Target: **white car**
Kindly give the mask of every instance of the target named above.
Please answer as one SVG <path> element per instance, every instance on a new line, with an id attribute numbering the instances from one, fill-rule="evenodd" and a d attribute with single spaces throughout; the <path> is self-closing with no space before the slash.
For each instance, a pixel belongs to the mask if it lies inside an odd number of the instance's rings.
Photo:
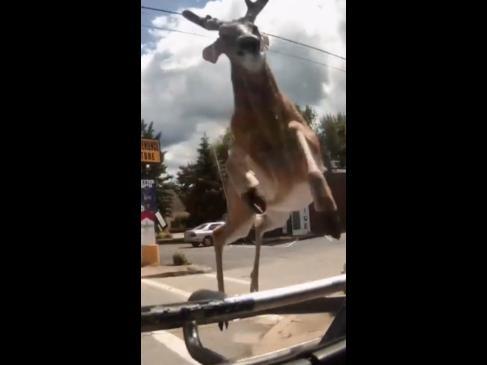
<path id="1" fill-rule="evenodd" d="M 190 230 L 185 231 L 184 236 L 184 241 L 190 243 L 195 247 L 199 246 L 201 244 L 204 246 L 209 246 L 213 244 L 213 231 L 217 228 L 223 225 L 226 223 L 221 221 L 219 222 L 211 222 L 202 224 Z"/>

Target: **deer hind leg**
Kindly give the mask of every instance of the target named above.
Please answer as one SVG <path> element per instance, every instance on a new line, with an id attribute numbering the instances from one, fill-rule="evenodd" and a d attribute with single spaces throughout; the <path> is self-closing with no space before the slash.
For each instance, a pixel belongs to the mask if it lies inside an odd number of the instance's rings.
<path id="1" fill-rule="evenodd" d="M 220 292 L 224 292 L 223 259 L 222 255 L 224 245 L 235 241 L 248 235 L 254 221 L 254 213 L 240 198 L 231 184 L 226 184 L 227 198 L 227 203 L 228 215 L 225 224 L 214 231 L 214 246 L 216 258 L 216 262 L 218 289 Z"/>
<path id="2" fill-rule="evenodd" d="M 262 196 L 258 193 L 257 189 L 259 182 L 254 173 L 249 168 L 246 159 L 247 154 L 238 146 L 234 146 L 231 151 L 226 163 L 226 168 L 228 172 L 230 181 L 241 198 L 256 214 L 263 214 L 266 209 L 266 203 Z"/>
<path id="3" fill-rule="evenodd" d="M 259 274 L 260 250 L 264 233 L 283 226 L 286 222 L 289 216 L 289 213 L 277 212 L 268 212 L 267 214 L 261 215 L 256 216 L 255 223 L 256 247 L 253 270 L 250 275 L 251 279 L 250 291 L 253 292 L 259 290 L 258 280 Z"/>
<path id="4" fill-rule="evenodd" d="M 296 122 L 291 122 L 289 125 L 290 128 L 295 130 L 299 146 L 304 155 L 307 167 L 307 177 L 314 203 L 315 210 L 322 213 L 324 217 L 326 230 L 325 234 L 330 234 L 335 238 L 339 240 L 341 231 L 337 207 L 332 194 L 323 173 L 318 166 L 304 134 L 300 123 Z"/>

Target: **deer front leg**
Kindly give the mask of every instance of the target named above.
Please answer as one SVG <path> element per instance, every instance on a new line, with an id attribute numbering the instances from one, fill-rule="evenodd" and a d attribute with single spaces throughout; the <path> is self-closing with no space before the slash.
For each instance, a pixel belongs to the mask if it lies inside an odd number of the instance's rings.
<path id="1" fill-rule="evenodd" d="M 254 214 L 248 206 L 242 202 L 234 188 L 231 184 L 226 183 L 225 185 L 227 193 L 227 209 L 228 215 L 225 223 L 223 226 L 219 227 L 213 232 L 216 261 L 216 268 L 218 291 L 224 293 L 225 290 L 224 285 L 223 258 L 223 249 L 225 245 L 235 241 L 238 239 L 247 235 L 254 221 Z M 223 325 L 228 326 L 228 322 L 219 322 L 219 326 L 220 330 L 223 330 Z"/>
<path id="2" fill-rule="evenodd" d="M 224 292 L 223 253 L 224 246 L 248 235 L 254 221 L 254 214 L 250 208 L 239 198 L 238 194 L 233 185 L 226 183 L 225 186 L 227 193 L 227 218 L 225 224 L 217 228 L 213 233 L 215 254 L 216 258 L 216 265 L 218 288 L 219 292 Z"/>
<path id="3" fill-rule="evenodd" d="M 341 235 L 337 207 L 332 194 L 323 173 L 319 168 L 311 151 L 307 140 L 303 131 L 303 125 L 293 120 L 288 126 L 295 131 L 299 146 L 304 156 L 306 162 L 308 183 L 309 183 L 311 193 L 313 197 L 314 205 L 317 212 L 322 212 L 324 216 L 327 232 L 337 239 L 339 239 Z"/>
<path id="4" fill-rule="evenodd" d="M 260 256 L 260 252 L 264 231 L 263 233 L 264 224 L 266 220 L 266 215 L 262 216 L 256 216 L 255 223 L 254 228 L 255 226 L 255 240 L 256 238 L 255 247 L 255 251 L 254 264 L 253 269 L 250 275 L 251 279 L 250 292 L 254 292 L 259 290 L 258 285 Z"/>
<path id="5" fill-rule="evenodd" d="M 214 245 L 216 260 L 217 281 L 218 285 L 218 291 L 222 292 L 223 293 L 225 292 L 224 288 L 223 267 L 222 257 L 223 251 L 223 244 L 220 242 L 215 242 Z"/>
<path id="6" fill-rule="evenodd" d="M 258 192 L 257 187 L 258 189 L 259 182 L 253 171 L 250 170 L 245 159 L 247 154 L 240 147 L 236 146 L 232 150 L 226 162 L 226 170 L 227 168 L 229 178 L 240 198 L 257 214 L 263 214 L 266 209 L 266 203 L 262 196 Z"/>
<path id="7" fill-rule="evenodd" d="M 288 213 L 269 211 L 264 215 L 256 216 L 255 223 L 256 247 L 253 269 L 250 276 L 251 277 L 251 281 L 250 292 L 259 291 L 259 268 L 261 247 L 263 239 L 264 233 L 283 226 L 286 222 L 289 217 Z"/>
<path id="8" fill-rule="evenodd" d="M 224 294 L 225 290 L 224 289 L 223 264 L 223 260 L 222 256 L 223 252 L 223 248 L 225 243 L 225 237 L 224 232 L 220 226 L 214 233 L 214 245 L 216 260 L 217 283 L 218 287 L 218 291 Z M 227 329 L 228 327 L 228 322 L 226 321 L 224 322 L 218 322 L 218 327 L 222 332 L 224 324 Z"/>

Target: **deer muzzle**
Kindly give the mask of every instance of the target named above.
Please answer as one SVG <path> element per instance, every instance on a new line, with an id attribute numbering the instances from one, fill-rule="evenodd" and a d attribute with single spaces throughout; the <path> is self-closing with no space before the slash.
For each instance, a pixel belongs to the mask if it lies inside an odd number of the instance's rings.
<path id="1" fill-rule="evenodd" d="M 244 36 L 240 36 L 237 40 L 237 45 L 239 53 L 240 52 L 246 52 L 255 54 L 259 52 L 260 50 L 260 40 L 258 37 L 251 35 L 242 35 Z"/>

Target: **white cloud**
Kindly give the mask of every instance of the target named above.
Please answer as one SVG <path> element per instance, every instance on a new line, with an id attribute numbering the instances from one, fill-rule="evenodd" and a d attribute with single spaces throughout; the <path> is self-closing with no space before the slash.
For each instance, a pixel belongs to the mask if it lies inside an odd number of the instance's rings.
<path id="1" fill-rule="evenodd" d="M 145 51 L 141 57 L 141 97 L 142 117 L 147 121 L 154 121 L 156 129 L 162 131 L 162 147 L 167 150 L 166 159 L 169 172 L 174 174 L 179 166 L 194 160 L 200 137 L 206 132 L 211 139 L 216 138 L 229 124 L 233 108 L 233 99 L 228 58 L 222 56 L 216 65 L 205 62 L 201 56 L 202 49 L 218 38 L 216 32 L 209 32 L 177 15 L 157 17 L 153 22 L 155 26 L 172 28 L 187 32 L 198 33 L 206 37 L 198 37 L 180 33 L 154 30 L 156 38 L 155 47 Z M 271 0 L 255 21 L 261 31 L 282 36 L 321 48 L 346 57 L 345 34 L 345 0 Z M 345 111 L 346 99 L 345 95 L 346 77 L 345 73 L 315 64 L 300 61 L 270 52 L 267 57 L 281 90 L 297 103 L 313 105 L 321 114 Z M 216 0 L 207 2 L 203 9 L 191 9 L 196 13 L 203 16 L 209 14 L 223 20 L 235 19 L 245 14 L 245 4 L 243 0 Z M 345 69 L 345 62 L 317 51 L 302 47 L 271 37 L 271 50 L 303 57 Z"/>

